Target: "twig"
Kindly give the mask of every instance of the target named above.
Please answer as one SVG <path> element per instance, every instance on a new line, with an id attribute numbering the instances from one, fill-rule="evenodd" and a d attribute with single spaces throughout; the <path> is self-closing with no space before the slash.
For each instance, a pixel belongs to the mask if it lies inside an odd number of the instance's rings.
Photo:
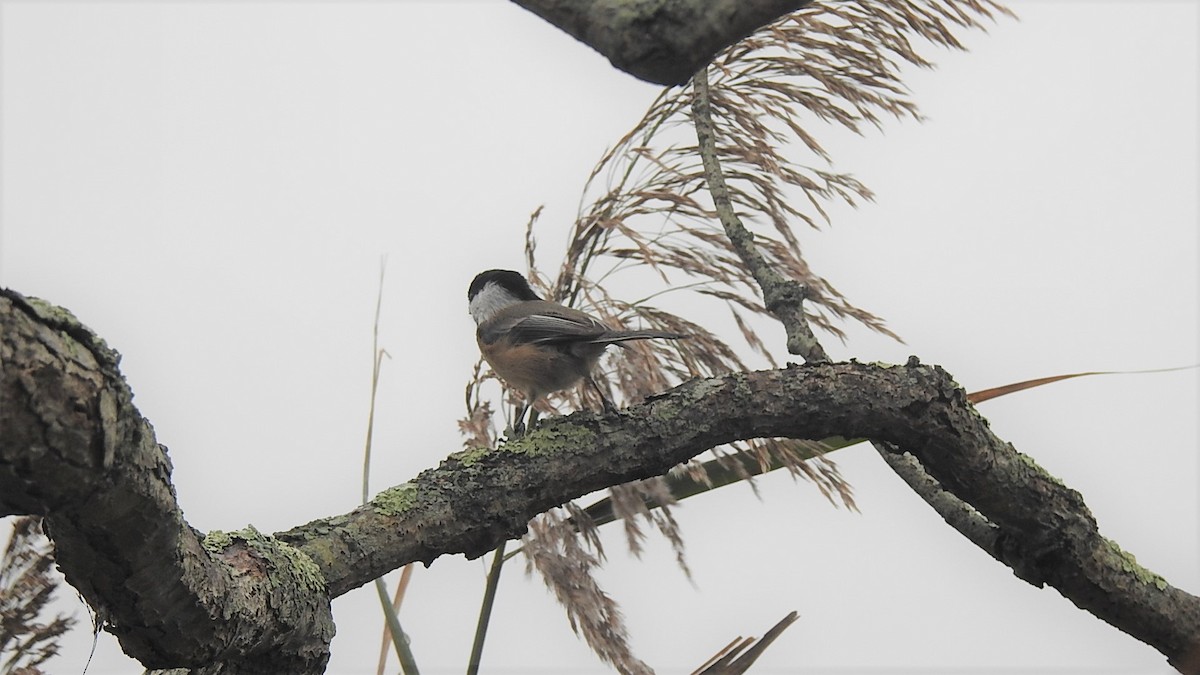
<path id="1" fill-rule="evenodd" d="M 382 361 L 387 354 L 385 350 L 380 349 L 378 345 L 379 325 L 381 310 L 384 280 L 386 269 L 386 257 L 381 260 L 379 283 L 373 326 L 373 366 L 371 382 L 370 400 L 364 454 L 361 498 L 364 504 L 370 500 L 369 483 L 370 467 L 375 411 L 375 405 Z"/>
<path id="2" fill-rule="evenodd" d="M 493 607 L 501 570 L 505 559 L 504 553 L 507 542 L 502 542 L 495 550 L 493 561 L 488 574 L 485 591 L 469 661 L 467 675 L 477 675 L 479 668 L 484 643 Z"/>
<path id="3" fill-rule="evenodd" d="M 401 568 L 402 570 L 400 579 L 392 601 L 393 610 L 398 614 L 405 596 L 408 584 L 412 575 L 413 569 L 413 565 L 409 564 Z M 386 624 L 382 632 L 379 658 L 377 666 L 377 675 L 384 675 L 385 673 L 388 651 L 388 645 L 390 634 L 390 629 Z"/>
<path id="4" fill-rule="evenodd" d="M 691 675 L 740 675 L 746 672 L 776 638 L 799 618 L 798 612 L 792 611 L 768 631 L 757 643 L 751 638 L 737 638 L 710 659 Z"/>
<path id="5" fill-rule="evenodd" d="M 952 527 L 972 542 L 1001 562 L 1008 564 L 998 553 L 997 545 L 1001 530 L 971 506 L 943 488 L 939 482 L 927 473 L 923 465 L 909 453 L 905 453 L 890 443 L 873 441 L 873 445 L 890 468 Z"/>
<path id="6" fill-rule="evenodd" d="M 810 363 L 826 363 L 830 360 L 813 333 L 803 312 L 803 302 L 807 293 L 806 286 L 794 280 L 784 278 L 766 262 L 754 243 L 754 236 L 742 223 L 734 210 L 717 154 L 706 67 L 695 74 L 692 81 L 695 93 L 693 104 L 693 118 L 706 181 L 717 213 L 733 248 L 762 290 L 765 307 L 783 324 L 787 334 L 787 346 L 790 353 L 800 356 Z"/>
<path id="7" fill-rule="evenodd" d="M 381 262 L 378 293 L 373 326 L 373 365 L 367 427 L 364 452 L 362 483 L 362 500 L 365 505 L 370 499 L 369 485 L 370 468 L 376 401 L 382 361 L 388 353 L 378 346 L 379 324 L 381 312 L 383 288 L 386 268 L 386 256 Z M 374 582 L 385 618 L 386 628 L 391 635 L 394 647 L 405 675 L 418 675 L 419 671 L 409 645 L 408 637 L 403 631 L 399 622 L 397 611 L 399 603 L 394 607 L 388 596 L 386 585 L 381 578 L 376 578 Z M 396 595 L 399 601 L 401 591 L 399 589 Z"/>
<path id="8" fill-rule="evenodd" d="M 399 622 L 397 613 L 392 609 L 392 605 L 388 597 L 386 586 L 381 578 L 376 578 L 374 584 L 382 606 L 384 608 L 385 620 L 404 675 L 419 675 L 419 670 L 412 653 L 407 635 L 403 630 Z"/>

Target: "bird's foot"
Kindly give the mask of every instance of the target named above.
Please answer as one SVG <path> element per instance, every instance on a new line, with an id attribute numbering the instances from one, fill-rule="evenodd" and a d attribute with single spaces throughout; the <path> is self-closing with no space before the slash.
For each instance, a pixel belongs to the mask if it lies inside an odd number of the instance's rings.
<path id="1" fill-rule="evenodd" d="M 515 424 L 508 427 L 504 430 L 504 435 L 511 441 L 524 436 L 526 431 L 526 427 L 523 421 L 520 421 Z"/>

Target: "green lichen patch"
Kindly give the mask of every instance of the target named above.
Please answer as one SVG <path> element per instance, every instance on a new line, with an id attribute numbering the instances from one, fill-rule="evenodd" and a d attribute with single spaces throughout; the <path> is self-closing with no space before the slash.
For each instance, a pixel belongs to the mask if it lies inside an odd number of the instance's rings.
<path id="1" fill-rule="evenodd" d="M 274 589 L 282 587 L 299 587 L 312 591 L 325 592 L 326 583 L 320 568 L 311 558 L 298 549 L 256 529 L 250 525 L 243 529 L 233 532 L 213 531 L 204 537 L 203 546 L 211 552 L 220 554 L 237 542 L 242 542 L 264 562 L 269 585 Z"/>
<path id="2" fill-rule="evenodd" d="M 234 537 L 229 533 L 219 530 L 213 530 L 206 535 L 202 541 L 203 547 L 210 552 L 215 554 L 219 554 L 234 543 Z"/>
<path id="3" fill-rule="evenodd" d="M 67 309 L 36 297 L 18 295 L 15 300 L 23 304 L 42 323 L 65 334 L 82 345 L 92 353 L 94 357 L 105 363 L 116 364 L 120 361 L 120 354 L 109 347 L 105 341 L 83 324 Z M 73 348 L 71 341 L 67 341 L 68 348 Z M 72 358 L 78 358 L 78 354 L 72 354 Z"/>
<path id="4" fill-rule="evenodd" d="M 482 446 L 478 446 L 465 449 L 465 450 L 451 454 L 450 458 L 459 462 L 465 466 L 469 466 L 496 450 Z"/>
<path id="5" fill-rule="evenodd" d="M 1139 564 L 1134 555 L 1123 550 L 1113 541 L 1106 538 L 1104 540 L 1111 553 L 1119 560 L 1122 571 L 1131 574 L 1141 583 L 1154 585 L 1159 590 L 1165 590 L 1169 584 L 1164 578 Z"/>
<path id="6" fill-rule="evenodd" d="M 412 507 L 416 500 L 416 485 L 412 483 L 405 483 L 386 490 L 378 494 L 370 503 L 375 513 L 388 517 L 395 517 L 405 512 Z"/>
<path id="7" fill-rule="evenodd" d="M 44 322 L 61 328 L 74 327 L 82 327 L 82 325 L 70 310 L 46 301 L 40 298 L 31 296 L 23 296 L 23 300 L 36 316 Z"/>
<path id="8" fill-rule="evenodd" d="M 319 566 L 306 554 L 293 546 L 272 538 L 270 539 L 275 543 L 278 552 L 288 561 L 288 566 L 281 568 L 296 584 L 308 590 L 316 592 L 324 592 L 326 588 L 326 582 Z"/>
<path id="9" fill-rule="evenodd" d="M 1018 452 L 1016 455 L 1018 460 L 1051 482 L 1062 487 L 1066 487 L 1062 480 L 1047 471 L 1036 462 L 1032 457 Z"/>
<path id="10" fill-rule="evenodd" d="M 474 447 L 453 454 L 448 457 L 465 467 L 471 466 L 490 456 L 507 455 L 546 456 L 581 447 L 594 442 L 594 432 L 579 424 L 556 420 L 543 421 L 530 435 L 505 441 L 496 448 Z"/>
<path id="11" fill-rule="evenodd" d="M 535 456 L 543 456 L 557 454 L 589 445 L 595 442 L 594 432 L 584 425 L 572 424 L 564 424 L 546 428 L 544 434 L 540 428 L 537 435 L 527 439 L 520 439 L 516 442 L 507 444 L 503 448 L 505 452 Z"/>

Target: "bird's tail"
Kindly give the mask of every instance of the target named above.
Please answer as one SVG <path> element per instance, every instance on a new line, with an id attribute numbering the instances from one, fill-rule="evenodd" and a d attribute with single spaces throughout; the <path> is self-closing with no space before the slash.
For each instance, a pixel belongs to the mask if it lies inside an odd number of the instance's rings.
<path id="1" fill-rule="evenodd" d="M 674 333 L 654 330 L 638 330 L 634 331 L 614 331 L 608 332 L 589 341 L 596 344 L 616 344 L 632 340 L 647 339 L 683 339 L 691 337 L 685 334 Z"/>

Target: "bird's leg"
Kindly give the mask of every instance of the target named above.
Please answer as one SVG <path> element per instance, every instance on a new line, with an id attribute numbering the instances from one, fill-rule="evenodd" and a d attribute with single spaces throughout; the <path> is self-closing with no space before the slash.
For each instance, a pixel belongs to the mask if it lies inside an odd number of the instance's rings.
<path id="1" fill-rule="evenodd" d="M 509 430 L 511 433 L 508 434 L 510 438 L 516 438 L 525 435 L 526 428 L 524 421 L 525 414 L 532 406 L 527 403 L 523 403 L 517 406 L 512 425 Z"/>
<path id="2" fill-rule="evenodd" d="M 593 377 L 589 375 L 586 379 L 601 399 L 604 413 L 614 413 L 618 410 L 614 403 L 608 398 Z"/>
<path id="3" fill-rule="evenodd" d="M 523 404 L 518 407 L 518 411 L 514 418 L 514 423 L 511 430 L 512 434 L 509 438 L 515 438 L 523 436 L 527 433 L 534 430 L 539 413 L 535 406 L 537 399 L 532 397 L 527 396 Z M 528 423 L 525 422 L 526 413 L 528 413 Z"/>

